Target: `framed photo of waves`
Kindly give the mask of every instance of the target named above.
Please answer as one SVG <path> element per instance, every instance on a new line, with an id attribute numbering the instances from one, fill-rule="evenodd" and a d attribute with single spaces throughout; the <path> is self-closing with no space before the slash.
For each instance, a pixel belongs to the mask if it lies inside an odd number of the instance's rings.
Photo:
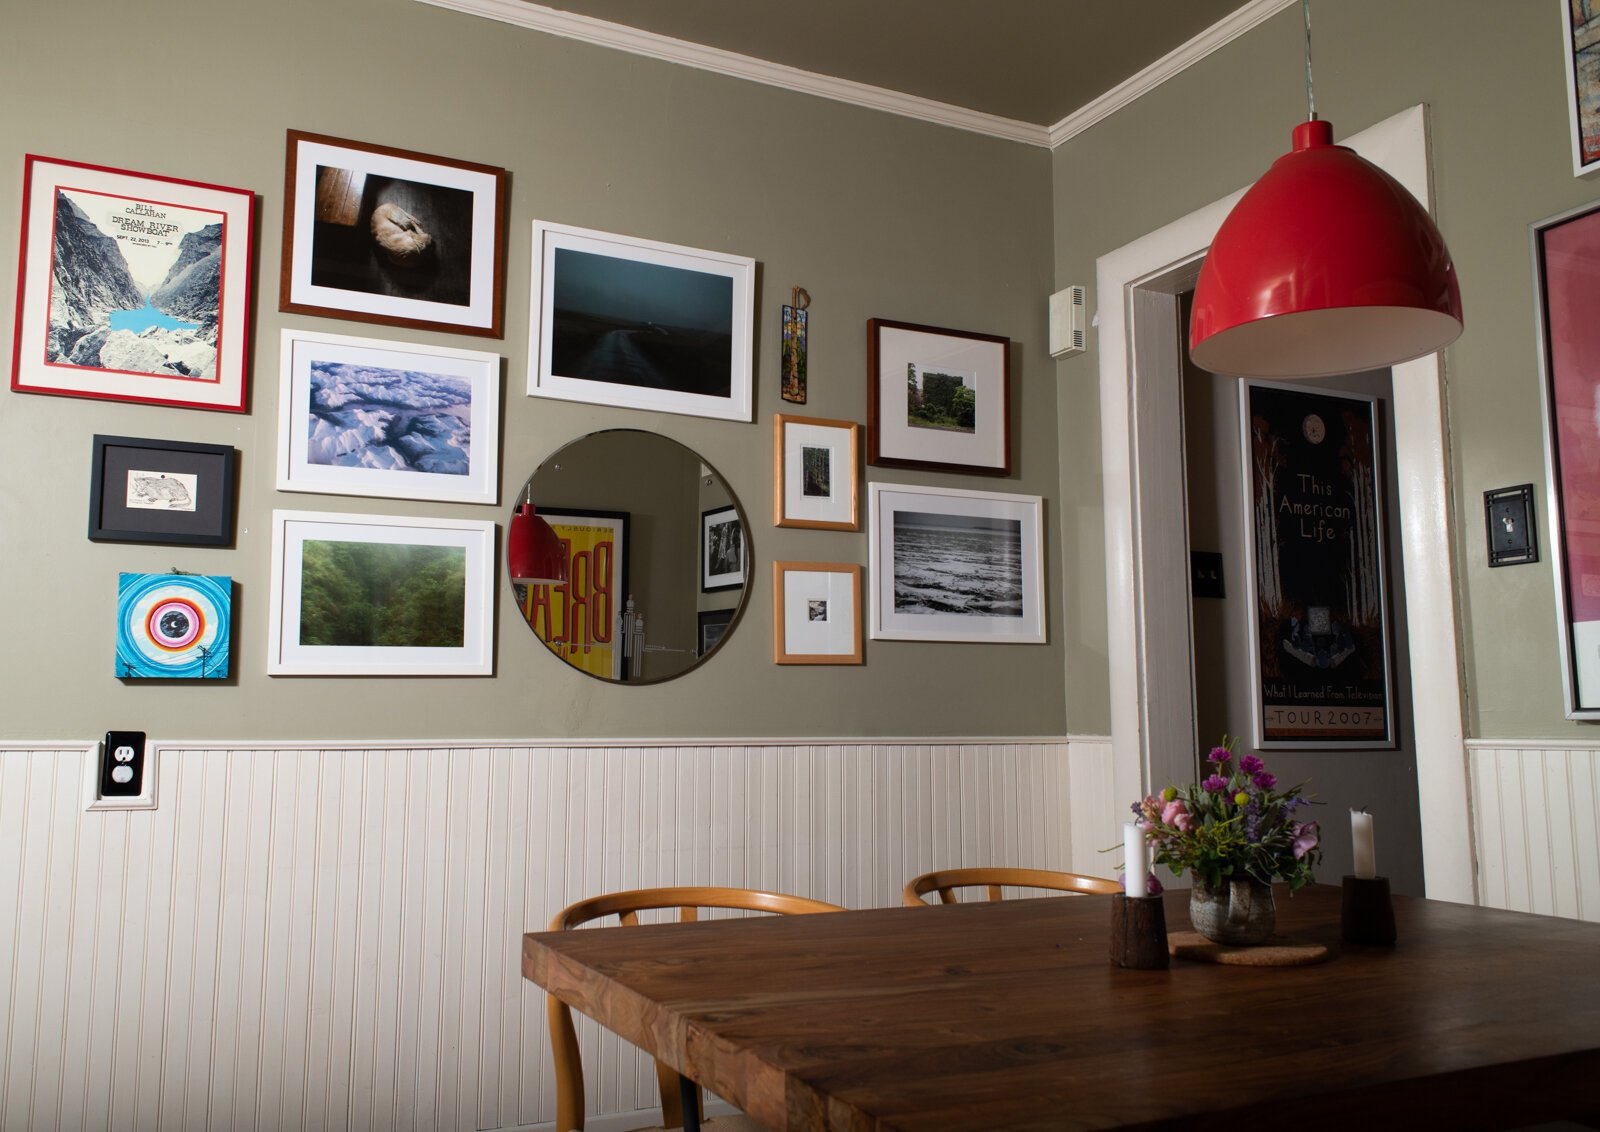
<path id="1" fill-rule="evenodd" d="M 874 639 L 1046 644 L 1042 497 L 901 484 L 871 483 L 869 487 L 870 637 Z"/>
<path id="2" fill-rule="evenodd" d="M 534 220 L 533 231 L 528 396 L 749 422 L 753 419 L 754 259 Z"/>
<path id="3" fill-rule="evenodd" d="M 255 198 L 251 191 L 30 155 L 25 158 L 21 257 L 11 389 L 19 391 L 235 412 L 245 411 L 249 349 L 250 282 Z"/>
<path id="4" fill-rule="evenodd" d="M 498 497 L 499 354 L 288 329 L 282 331 L 277 486 L 280 490 L 495 505 Z"/>

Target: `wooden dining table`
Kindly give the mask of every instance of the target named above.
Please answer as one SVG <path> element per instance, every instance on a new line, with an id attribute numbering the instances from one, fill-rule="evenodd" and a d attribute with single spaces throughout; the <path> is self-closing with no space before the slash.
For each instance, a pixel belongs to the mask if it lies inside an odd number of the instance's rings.
<path id="1" fill-rule="evenodd" d="M 1109 962 L 1110 897 L 1082 896 L 527 934 L 523 949 L 523 975 L 775 1130 L 958 1130 L 1148 1128 L 1496 1128 L 1555 1119 L 1600 1119 L 1600 924 L 1396 896 L 1394 946 L 1340 945 L 1340 888 L 1316 885 L 1277 899 L 1279 934 L 1329 948 L 1327 960 L 1308 966 L 1226 966 L 1175 959 L 1169 969 L 1131 970 Z M 1187 891 L 1171 891 L 1163 906 L 1169 932 L 1187 931 Z"/>

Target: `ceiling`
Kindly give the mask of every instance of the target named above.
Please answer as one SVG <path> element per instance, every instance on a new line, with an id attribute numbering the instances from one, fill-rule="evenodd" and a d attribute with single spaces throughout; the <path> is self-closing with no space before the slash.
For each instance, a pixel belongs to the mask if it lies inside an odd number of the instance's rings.
<path id="1" fill-rule="evenodd" d="M 815 73 L 1040 126 L 1057 123 L 1247 4 L 1238 0 L 803 0 L 540 0 L 544 6 Z"/>

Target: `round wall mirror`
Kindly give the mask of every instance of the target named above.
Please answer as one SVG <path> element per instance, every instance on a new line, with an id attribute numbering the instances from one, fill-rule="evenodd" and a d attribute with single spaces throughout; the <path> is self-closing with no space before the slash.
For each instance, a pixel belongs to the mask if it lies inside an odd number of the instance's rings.
<path id="1" fill-rule="evenodd" d="M 643 430 L 617 429 L 592 433 L 567 444 L 545 460 L 529 479 L 515 502 L 531 501 L 568 549 L 568 580 L 562 584 L 512 585 L 518 607 L 533 632 L 559 660 L 599 679 L 640 685 L 678 677 L 703 662 L 732 630 L 746 601 L 750 555 L 743 512 L 731 488 L 696 452 L 673 440 Z"/>

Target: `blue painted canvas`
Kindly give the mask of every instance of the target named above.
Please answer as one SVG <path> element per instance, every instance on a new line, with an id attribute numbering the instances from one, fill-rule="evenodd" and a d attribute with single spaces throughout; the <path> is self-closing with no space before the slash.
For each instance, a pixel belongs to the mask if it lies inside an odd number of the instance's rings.
<path id="1" fill-rule="evenodd" d="M 120 573 L 115 676 L 120 678 L 201 679 L 223 679 L 228 676 L 231 639 L 232 578 L 228 576 Z"/>

